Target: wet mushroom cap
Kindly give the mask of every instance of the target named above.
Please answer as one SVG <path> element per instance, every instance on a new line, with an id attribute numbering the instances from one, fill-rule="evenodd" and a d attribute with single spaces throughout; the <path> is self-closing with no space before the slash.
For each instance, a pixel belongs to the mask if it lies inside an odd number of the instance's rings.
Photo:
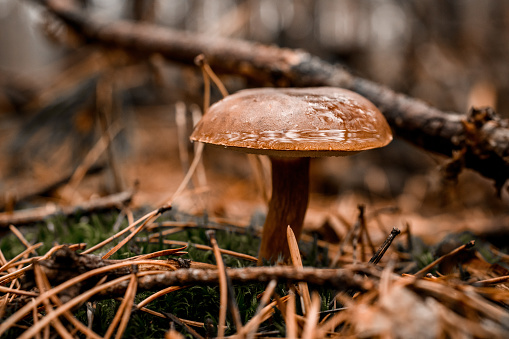
<path id="1" fill-rule="evenodd" d="M 339 88 L 325 87 L 313 88 L 262 88 L 243 90 L 227 97 L 211 106 L 208 112 L 196 127 L 191 137 L 192 140 L 233 149 L 249 153 L 256 153 L 282 157 L 299 157 L 342 156 L 387 145 L 392 139 L 392 133 L 383 115 L 370 101 L 351 91 Z"/>

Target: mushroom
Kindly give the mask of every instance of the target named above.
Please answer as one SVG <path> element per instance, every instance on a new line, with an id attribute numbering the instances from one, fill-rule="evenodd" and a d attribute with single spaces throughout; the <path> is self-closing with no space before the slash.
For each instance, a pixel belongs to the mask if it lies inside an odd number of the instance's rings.
<path id="1" fill-rule="evenodd" d="M 272 194 L 266 219 L 263 229 L 258 265 L 262 264 L 263 260 L 276 261 L 281 254 L 286 261 L 290 257 L 286 234 L 287 225 L 291 227 L 298 241 L 302 230 L 304 218 L 308 203 L 309 189 L 309 162 L 311 157 L 338 156 L 352 155 L 362 151 L 387 145 L 392 139 L 392 133 L 384 117 L 376 107 L 364 97 L 345 89 L 328 87 L 314 88 L 263 88 L 243 90 L 227 97 L 211 106 L 208 112 L 198 124 L 191 136 L 191 140 L 238 151 L 266 155 L 270 157 L 272 168 Z"/>

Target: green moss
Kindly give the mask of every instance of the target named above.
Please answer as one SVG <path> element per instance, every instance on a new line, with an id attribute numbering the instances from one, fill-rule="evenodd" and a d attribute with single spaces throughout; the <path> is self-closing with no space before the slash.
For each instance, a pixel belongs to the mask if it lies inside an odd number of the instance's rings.
<path id="1" fill-rule="evenodd" d="M 76 216 L 67 218 L 57 216 L 37 225 L 22 230 L 26 237 L 32 243 L 41 242 L 45 243 L 38 251 L 39 255 L 43 254 L 55 244 L 87 243 L 89 247 L 98 243 L 114 234 L 113 226 L 118 218 L 118 213 L 103 213 L 86 216 Z M 168 294 L 155 300 L 145 307 L 161 313 L 170 313 L 180 318 L 201 322 L 209 321 L 217 325 L 219 310 L 219 290 L 217 285 L 209 286 L 194 286 Z M 162 318 L 140 311 L 133 311 L 124 338 L 162 338 L 170 325 L 170 320 Z M 255 314 L 259 304 L 259 298 L 265 289 L 267 284 L 234 284 L 235 299 L 238 306 L 242 323 L 247 323 Z M 250 234 L 240 234 L 230 231 L 216 231 L 216 238 L 221 248 L 256 256 L 259 245 L 259 239 Z M 106 331 L 120 304 L 118 300 L 109 299 L 95 302 L 93 330 L 102 336 Z M 157 243 L 137 242 L 131 241 L 115 254 L 111 259 L 122 259 L 135 255 L 149 253 L 167 248 L 162 242 Z M 165 237 L 165 239 L 179 240 L 191 243 L 210 245 L 204 227 L 195 227 Z M 11 233 L 0 239 L 1 249 L 8 260 L 26 249 Z M 207 263 L 216 264 L 212 251 L 203 251 L 189 245 L 187 252 L 182 258 Z M 304 258 L 305 263 L 314 265 L 321 264 L 324 253 L 319 250 L 315 243 L 305 247 L 304 252 L 311 253 Z M 277 310 L 273 317 L 260 326 L 265 330 L 275 330 L 284 335 L 284 320 Z M 255 265 L 255 263 L 223 254 L 223 260 L 228 267 L 242 267 Z M 79 320 L 87 324 L 87 305 L 83 305 L 74 312 Z M 322 301 L 324 309 L 335 293 L 324 288 L 317 288 L 324 297 Z M 226 335 L 235 333 L 234 321 L 228 311 Z M 288 290 L 287 285 L 279 284 L 276 291 L 280 296 L 284 296 Z M 117 239 L 104 248 L 97 251 L 96 254 L 103 253 L 118 243 L 121 239 Z M 139 302 L 154 292 L 141 292 L 136 297 L 135 302 Z M 206 335 L 205 328 L 194 328 L 199 334 Z M 5 337 L 15 337 L 20 334 L 17 329 Z M 140 232 L 139 238 L 148 238 L 149 232 Z M 176 329 L 185 334 L 185 331 L 180 325 L 175 324 Z M 120 228 L 125 227 L 127 223 L 123 221 Z M 31 325 L 27 319 L 27 326 Z"/>

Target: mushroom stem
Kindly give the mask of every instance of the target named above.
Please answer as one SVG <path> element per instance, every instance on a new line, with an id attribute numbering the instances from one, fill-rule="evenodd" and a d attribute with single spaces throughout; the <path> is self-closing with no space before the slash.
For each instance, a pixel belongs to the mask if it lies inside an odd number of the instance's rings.
<path id="1" fill-rule="evenodd" d="M 286 158 L 270 157 L 272 168 L 272 194 L 266 219 L 263 229 L 258 265 L 263 265 L 263 259 L 275 262 L 281 254 L 283 258 L 286 262 L 290 257 L 287 239 L 287 226 L 290 225 L 298 241 L 302 230 L 303 222 L 308 203 L 309 191 L 309 164 L 310 158 L 306 157 L 300 157 L 296 158 L 290 157 Z"/>

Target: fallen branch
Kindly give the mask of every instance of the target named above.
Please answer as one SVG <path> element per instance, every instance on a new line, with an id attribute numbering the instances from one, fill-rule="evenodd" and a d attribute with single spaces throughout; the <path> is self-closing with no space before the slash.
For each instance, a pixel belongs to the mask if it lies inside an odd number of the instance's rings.
<path id="1" fill-rule="evenodd" d="M 54 204 L 48 204 L 42 207 L 13 211 L 15 212 L 8 212 L 0 213 L 0 229 L 7 227 L 11 224 L 20 225 L 30 224 L 42 221 L 50 216 L 61 215 L 69 216 L 79 213 L 89 213 L 102 210 L 107 210 L 115 207 L 120 208 L 122 205 L 131 200 L 133 194 L 132 190 L 118 193 L 95 199 L 89 201 L 77 206 L 58 206 Z"/>
<path id="2" fill-rule="evenodd" d="M 372 284 L 359 276 L 354 276 L 354 272 L 358 270 L 362 271 L 367 268 L 362 266 L 346 269 L 331 269 L 297 268 L 282 266 L 274 267 L 253 267 L 238 269 L 227 269 L 227 273 L 232 282 L 263 282 L 267 283 L 274 279 L 280 282 L 291 282 L 306 281 L 312 284 L 329 286 L 332 288 L 345 289 L 368 290 Z M 152 260 L 153 265 L 147 264 L 147 260 L 143 260 L 136 270 L 142 272 L 152 273 L 138 279 L 138 290 L 158 290 L 171 286 L 180 286 L 196 284 L 217 284 L 219 280 L 218 270 L 212 265 L 186 260 L 166 259 L 168 260 Z M 85 254 L 78 254 L 64 246 L 54 253 L 51 258 L 38 262 L 53 286 L 73 279 L 77 276 L 92 271 L 109 266 L 118 264 L 125 260 L 104 260 L 97 256 Z M 102 292 L 97 296 L 101 297 L 123 296 L 129 282 L 127 280 L 125 285 L 120 284 Z M 109 278 L 112 279 L 132 273 L 132 266 L 127 266 L 105 271 Z M 31 271 L 25 277 L 24 288 L 30 288 L 33 281 Z M 94 277 L 94 282 L 102 278 L 104 274 Z M 129 258 L 124 261 L 136 262 L 137 258 Z M 162 266 L 173 266 L 173 272 Z M 180 251 L 181 247 L 173 250 Z"/>
<path id="3" fill-rule="evenodd" d="M 281 283 L 286 283 L 304 281 L 317 286 L 326 286 L 342 290 L 351 289 L 366 291 L 373 287 L 371 282 L 358 276 L 355 276 L 353 270 L 341 269 L 322 269 L 306 267 L 302 268 L 296 268 L 285 266 L 275 266 L 273 267 L 254 267 L 231 269 L 227 269 L 227 273 L 232 282 L 243 283 L 261 282 L 266 283 L 275 280 Z M 138 290 L 157 290 L 171 286 L 214 284 L 218 284 L 219 280 L 219 274 L 217 270 L 189 269 L 178 269 L 180 270 L 156 274 L 146 275 L 138 279 Z M 123 295 L 129 282 L 122 282 L 99 293 L 96 297 L 101 298 Z"/>
<path id="4" fill-rule="evenodd" d="M 336 86 L 350 89 L 365 96 L 379 107 L 398 136 L 428 150 L 451 157 L 456 150 L 464 150 L 464 166 L 475 170 L 487 177 L 495 180 L 496 187 L 500 190 L 509 176 L 509 123 L 489 114 L 481 114 L 484 118 L 480 120 L 476 110 L 469 116 L 446 113 L 419 100 L 395 92 L 388 88 L 351 74 L 343 68 L 326 62 L 303 51 L 279 48 L 250 42 L 177 31 L 154 25 L 117 20 L 112 22 L 93 17 L 61 0 L 37 0 L 52 13 L 71 27 L 87 41 L 104 45 L 134 50 L 138 53 L 150 54 L 157 53 L 170 60 L 189 64 L 193 64 L 195 57 L 204 53 L 210 66 L 216 71 L 241 75 L 263 85 L 284 86 Z"/>
<path id="5" fill-rule="evenodd" d="M 41 180 L 33 180 L 27 181 L 26 179 L 18 183 L 11 185 L 17 189 L 8 192 L 6 195 L 0 195 L 0 210 L 5 210 L 10 201 L 6 200 L 6 196 L 12 195 L 14 202 L 25 201 L 37 197 L 44 196 L 49 194 L 58 188 L 69 182 L 73 172 L 62 173 L 62 176 L 55 179 L 49 182 L 44 182 Z M 104 165 L 96 164 L 87 169 L 85 175 L 91 175 L 99 173 L 105 169 Z"/>

